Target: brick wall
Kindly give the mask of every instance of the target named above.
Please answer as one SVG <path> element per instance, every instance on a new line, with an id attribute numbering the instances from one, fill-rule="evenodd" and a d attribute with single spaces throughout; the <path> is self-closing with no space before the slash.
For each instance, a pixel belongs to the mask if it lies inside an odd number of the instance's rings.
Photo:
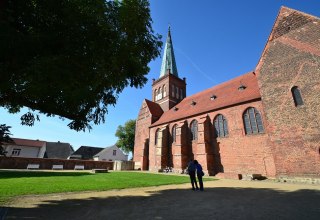
<path id="1" fill-rule="evenodd" d="M 306 176 L 310 175 L 315 176 L 320 176 L 320 101 L 319 97 L 320 91 L 320 23 L 319 19 L 288 9 L 283 8 L 280 13 L 278 19 L 275 24 L 274 29 L 258 66 L 258 78 L 261 91 L 262 100 L 268 125 L 267 130 L 271 140 L 270 144 L 274 155 L 277 175 Z M 301 106 L 295 106 L 291 91 L 292 86 L 296 86 L 300 89 L 304 104 Z"/>
<path id="2" fill-rule="evenodd" d="M 242 118 L 243 114 L 248 107 L 255 107 L 261 114 L 264 126 L 266 123 L 261 101 L 256 101 L 216 111 L 211 112 L 183 120 L 166 125 L 169 129 L 168 135 L 171 135 L 172 127 L 176 124 L 182 127 L 181 132 L 177 137 L 183 137 L 176 143 L 172 144 L 174 151 L 170 153 L 180 152 L 172 156 L 177 162 L 173 161 L 173 164 L 179 165 L 178 170 L 184 169 L 189 159 L 197 159 L 202 166 L 205 172 L 212 175 L 216 174 L 220 172 L 230 176 L 238 176 L 238 174 L 261 174 L 270 177 L 275 177 L 275 167 L 268 136 L 266 133 L 253 135 L 246 135 L 245 132 Z M 222 114 L 227 120 L 229 133 L 228 137 L 220 138 L 214 138 L 213 120 L 218 114 Z M 150 170 L 156 170 L 161 168 L 159 165 L 163 164 L 160 157 L 156 157 L 156 147 L 154 143 L 155 131 L 165 126 L 158 126 L 150 129 Z M 195 119 L 199 122 L 198 132 L 198 141 L 190 141 L 190 124 Z M 167 151 L 161 151 L 164 153 Z"/>
<path id="3" fill-rule="evenodd" d="M 112 170 L 113 168 L 113 162 L 102 161 L 84 160 L 70 160 L 56 159 L 34 158 L 11 157 L 10 157 L 0 157 L 0 169 L 26 169 L 28 164 L 40 164 L 40 169 L 52 169 L 52 165 L 63 165 L 63 169 L 68 170 L 73 170 L 75 165 L 84 165 L 84 169 L 86 170 L 97 169 L 107 169 Z"/>
<path id="4" fill-rule="evenodd" d="M 151 124 L 152 120 L 152 116 L 149 110 L 145 101 L 144 101 L 141 108 L 139 112 L 138 118 L 136 122 L 135 135 L 135 142 L 133 156 L 133 160 L 136 162 L 135 169 L 139 169 L 146 170 L 148 169 L 148 159 L 147 155 L 149 150 L 148 148 L 149 136 L 149 130 L 148 128 Z"/>

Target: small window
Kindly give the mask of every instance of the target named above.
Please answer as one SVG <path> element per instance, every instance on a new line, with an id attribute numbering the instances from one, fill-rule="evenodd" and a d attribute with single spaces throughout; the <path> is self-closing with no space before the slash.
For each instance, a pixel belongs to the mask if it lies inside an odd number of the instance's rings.
<path id="1" fill-rule="evenodd" d="M 240 91 L 247 89 L 246 88 L 246 86 L 242 84 L 238 87 L 239 92 Z"/>
<path id="2" fill-rule="evenodd" d="M 218 97 L 216 95 L 212 95 L 210 98 L 212 100 L 214 100 Z"/>
<path id="3" fill-rule="evenodd" d="M 304 105 L 300 90 L 299 89 L 297 86 L 293 86 L 291 90 L 295 105 L 295 106 L 299 106 Z"/>
<path id="4" fill-rule="evenodd" d="M 117 150 L 113 150 L 113 156 L 116 156 Z"/>
<path id="5" fill-rule="evenodd" d="M 14 148 L 12 152 L 12 156 L 19 156 L 21 151 L 21 149 L 18 149 Z"/>
<path id="6" fill-rule="evenodd" d="M 193 120 L 190 125 L 191 135 L 191 139 L 193 140 L 197 140 L 198 128 L 198 122 L 195 120 Z"/>
<path id="7" fill-rule="evenodd" d="M 183 91 L 184 90 L 180 89 L 180 99 L 183 99 Z"/>
<path id="8" fill-rule="evenodd" d="M 155 89 L 154 92 L 154 100 L 157 101 L 157 89 Z"/>
<path id="9" fill-rule="evenodd" d="M 179 89 L 180 88 L 176 87 L 176 98 L 179 99 Z"/>
<path id="10" fill-rule="evenodd" d="M 176 131 L 177 125 L 174 125 L 172 129 L 172 141 L 175 142 L 176 142 Z"/>
<path id="11" fill-rule="evenodd" d="M 217 137 L 224 137 L 228 136 L 228 130 L 227 121 L 223 115 L 220 114 L 215 118 L 214 123 L 215 132 Z"/>
<path id="12" fill-rule="evenodd" d="M 164 84 L 163 89 L 163 97 L 166 97 L 166 86 Z"/>
<path id="13" fill-rule="evenodd" d="M 263 133 L 264 131 L 263 125 L 262 123 L 262 119 L 260 114 L 255 108 L 251 107 L 244 112 L 243 116 L 243 120 L 246 134 L 252 134 Z"/>
<path id="14" fill-rule="evenodd" d="M 175 87 L 176 86 L 172 85 L 172 97 L 176 96 L 175 95 Z"/>

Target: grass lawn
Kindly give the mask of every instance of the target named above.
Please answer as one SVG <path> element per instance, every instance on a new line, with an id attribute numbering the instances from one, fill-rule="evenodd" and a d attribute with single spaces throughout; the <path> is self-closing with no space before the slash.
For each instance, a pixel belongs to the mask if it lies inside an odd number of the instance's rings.
<path id="1" fill-rule="evenodd" d="M 174 175 L 168 175 L 137 172 L 121 172 L 99 173 L 95 174 L 84 172 L 53 172 L 31 171 L 0 171 L 0 204 L 7 202 L 10 198 L 23 195 L 45 194 L 67 192 L 94 191 L 100 191 L 114 189 L 118 189 L 153 186 L 188 183 L 189 182 L 189 176 L 185 175 L 178 176 Z M 211 178 L 204 178 L 204 181 L 209 180 L 215 180 Z"/>

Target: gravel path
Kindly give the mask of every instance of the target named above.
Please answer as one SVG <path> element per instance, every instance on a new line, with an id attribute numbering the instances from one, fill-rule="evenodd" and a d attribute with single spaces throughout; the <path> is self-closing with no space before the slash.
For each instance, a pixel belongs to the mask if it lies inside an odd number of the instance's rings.
<path id="1" fill-rule="evenodd" d="M 37 196 L 28 196 L 17 198 L 4 208 L 8 208 L 5 219 L 109 219 L 125 220 L 127 219 L 141 219 L 145 220 L 154 219 L 247 219 L 316 219 L 320 219 L 320 185 L 308 185 L 280 183 L 265 181 L 219 180 L 215 181 L 205 182 L 205 192 L 191 191 L 190 184 L 174 185 L 129 189 L 98 192 L 91 192 L 56 194 Z"/>

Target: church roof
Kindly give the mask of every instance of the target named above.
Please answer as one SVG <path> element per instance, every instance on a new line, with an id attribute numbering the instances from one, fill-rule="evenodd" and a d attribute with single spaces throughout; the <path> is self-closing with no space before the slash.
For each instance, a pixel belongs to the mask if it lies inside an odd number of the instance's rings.
<path id="1" fill-rule="evenodd" d="M 145 101 L 151 114 L 152 115 L 158 117 L 160 117 L 163 113 L 163 111 L 159 104 L 156 103 L 149 100 L 145 99 Z"/>
<path id="2" fill-rule="evenodd" d="M 164 49 L 164 53 L 162 61 L 161 69 L 160 74 L 160 78 L 170 73 L 171 74 L 176 75 L 174 76 L 178 77 L 178 73 L 177 69 L 176 64 L 174 53 L 173 46 L 172 42 L 171 37 L 170 27 L 169 26 L 168 35 L 166 41 L 165 47 Z"/>
<path id="3" fill-rule="evenodd" d="M 217 110 L 221 109 L 242 103 L 249 101 L 257 100 L 261 100 L 257 78 L 255 72 L 250 72 L 233 79 L 208 89 L 188 97 L 184 99 L 174 107 L 168 111 L 164 112 L 160 119 L 151 125 L 151 127 L 183 119 L 201 114 L 208 112 Z"/>

